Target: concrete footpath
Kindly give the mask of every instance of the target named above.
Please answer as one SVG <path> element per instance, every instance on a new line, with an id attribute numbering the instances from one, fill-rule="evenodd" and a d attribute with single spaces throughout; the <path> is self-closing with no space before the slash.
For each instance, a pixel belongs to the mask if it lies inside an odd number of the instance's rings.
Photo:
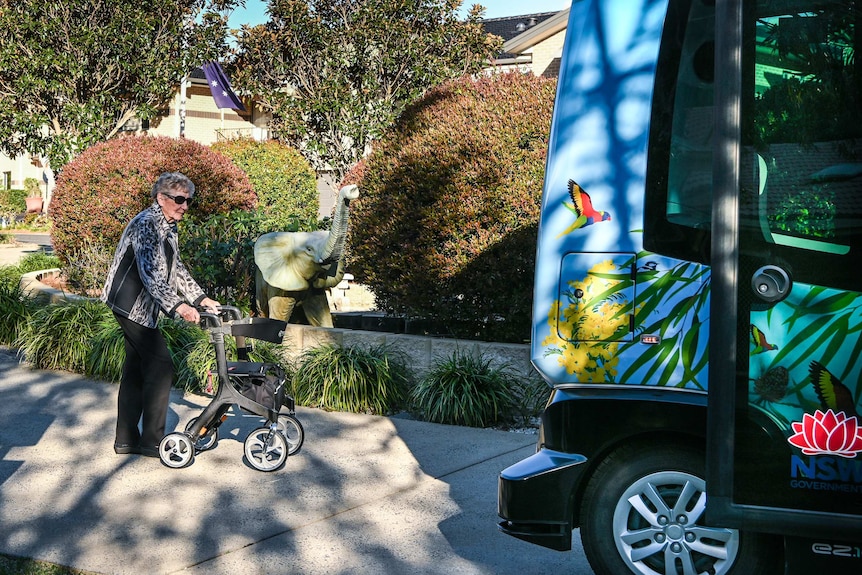
<path id="1" fill-rule="evenodd" d="M 19 243 L 15 244 L 0 244 L 0 266 L 9 265 L 16 265 L 20 259 L 28 254 L 43 251 L 43 246 L 35 243 Z"/>
<path id="2" fill-rule="evenodd" d="M 254 471 L 243 459 L 243 440 L 263 420 L 234 414 L 221 426 L 218 446 L 197 456 L 189 467 L 177 470 L 164 467 L 158 459 L 115 455 L 112 449 L 117 386 L 64 372 L 35 370 L 18 362 L 12 350 L 0 347 L 0 552 L 43 560 L 101 574 L 407 574 L 453 574 L 524 575 L 546 573 L 591 574 L 575 535 L 574 551 L 560 554 L 501 534 L 496 527 L 497 476 L 502 469 L 534 452 L 535 435 L 434 424 L 409 420 L 298 408 L 297 415 L 306 430 L 305 446 L 276 473 Z M 180 430 L 190 418 L 199 415 L 208 398 L 173 392 L 167 428 Z"/>

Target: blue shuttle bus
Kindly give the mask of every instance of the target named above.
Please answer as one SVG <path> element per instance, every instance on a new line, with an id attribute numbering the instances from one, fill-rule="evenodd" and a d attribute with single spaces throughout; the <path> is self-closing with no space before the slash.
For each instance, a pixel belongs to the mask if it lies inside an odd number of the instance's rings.
<path id="1" fill-rule="evenodd" d="M 589 563 L 598 575 L 862 573 L 862 181 L 862 62 L 855 50 L 862 42 L 862 2 L 806 0 L 573 0 L 564 44 L 545 175 L 536 264 L 531 352 L 532 364 L 553 389 L 542 418 L 536 453 L 500 472 L 498 500 L 499 528 L 507 534 L 551 549 L 569 550 L 577 528 Z"/>

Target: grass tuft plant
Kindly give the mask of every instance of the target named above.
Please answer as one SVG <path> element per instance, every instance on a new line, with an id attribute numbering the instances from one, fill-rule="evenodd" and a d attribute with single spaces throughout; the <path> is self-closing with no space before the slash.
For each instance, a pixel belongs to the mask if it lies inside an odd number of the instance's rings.
<path id="1" fill-rule="evenodd" d="M 552 388 L 534 371 L 530 376 L 522 378 L 513 384 L 513 389 L 517 399 L 513 413 L 515 420 L 513 424 L 520 427 L 536 427 L 538 418 L 546 407 Z"/>
<path id="2" fill-rule="evenodd" d="M 47 269 L 60 268 L 62 264 L 60 259 L 56 256 L 43 252 L 33 252 L 22 257 L 17 266 L 18 273 L 22 275 L 28 273 Z"/>
<path id="3" fill-rule="evenodd" d="M 401 407 L 407 396 L 407 385 L 409 381 L 409 372 L 401 355 L 386 346 L 358 347 L 347 347 L 328 344 L 305 351 L 299 358 L 297 368 L 292 379 L 295 401 L 301 405 L 323 408 L 327 410 L 384 415 L 395 411 Z"/>
<path id="4" fill-rule="evenodd" d="M 125 358 L 124 337 L 121 327 L 112 314 L 107 314 L 97 322 L 87 364 L 87 375 L 106 381 L 119 382 L 122 375 L 122 369 Z"/>
<path id="5" fill-rule="evenodd" d="M 20 331 L 13 345 L 26 360 L 38 369 L 55 369 L 71 371 L 78 373 L 87 373 L 87 364 L 92 344 L 98 329 L 110 315 L 110 311 L 103 303 L 93 300 L 66 300 L 62 302 L 48 305 L 35 310 Z"/>
<path id="6" fill-rule="evenodd" d="M 20 287 L 18 282 L 12 282 L 0 281 L 0 345 L 12 345 L 17 339 L 20 331 L 27 322 L 30 315 L 36 308 L 35 303 L 30 299 L 26 297 Z"/>
<path id="7" fill-rule="evenodd" d="M 519 381 L 507 364 L 495 365 L 486 356 L 456 351 L 451 356 L 437 361 L 411 393 L 412 407 L 420 417 L 433 422 L 474 427 L 485 427 L 495 425 L 510 417 L 517 404 L 517 397 L 513 390 L 513 382 Z"/>

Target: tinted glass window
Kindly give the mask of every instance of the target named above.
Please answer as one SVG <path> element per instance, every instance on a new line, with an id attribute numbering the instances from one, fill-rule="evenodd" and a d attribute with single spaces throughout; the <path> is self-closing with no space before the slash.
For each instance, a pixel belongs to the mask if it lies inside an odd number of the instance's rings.
<path id="1" fill-rule="evenodd" d="M 714 126 L 713 107 L 714 63 L 714 2 L 706 0 L 670 1 L 664 28 L 656 78 L 650 133 L 644 244 L 650 251 L 708 264 L 709 254 L 709 232 L 712 204 L 712 153 Z"/>
<path id="2" fill-rule="evenodd" d="M 796 248 L 809 256 L 818 253 L 851 256 L 859 249 L 862 224 L 862 112 L 860 108 L 860 76 L 855 50 L 857 40 L 856 26 L 859 15 L 852 2 L 802 2 L 788 0 L 784 2 L 761 2 L 748 27 L 746 88 L 750 96 L 743 108 L 743 127 L 747 153 L 743 160 L 743 179 L 741 183 L 742 225 L 769 246 Z M 794 257 L 787 250 L 783 250 L 786 257 Z"/>

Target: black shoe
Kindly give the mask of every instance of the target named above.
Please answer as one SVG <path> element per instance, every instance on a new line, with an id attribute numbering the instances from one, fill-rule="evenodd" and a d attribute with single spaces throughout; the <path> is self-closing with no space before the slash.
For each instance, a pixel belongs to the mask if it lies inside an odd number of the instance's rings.
<path id="1" fill-rule="evenodd" d="M 130 444 L 114 443 L 114 450 L 116 454 L 140 454 L 141 450 L 140 446 Z"/>
<path id="2" fill-rule="evenodd" d="M 158 446 L 150 447 L 143 446 L 139 448 L 138 454 L 139 453 L 144 456 L 148 457 L 152 457 L 159 458 L 160 456 L 159 450 Z"/>

